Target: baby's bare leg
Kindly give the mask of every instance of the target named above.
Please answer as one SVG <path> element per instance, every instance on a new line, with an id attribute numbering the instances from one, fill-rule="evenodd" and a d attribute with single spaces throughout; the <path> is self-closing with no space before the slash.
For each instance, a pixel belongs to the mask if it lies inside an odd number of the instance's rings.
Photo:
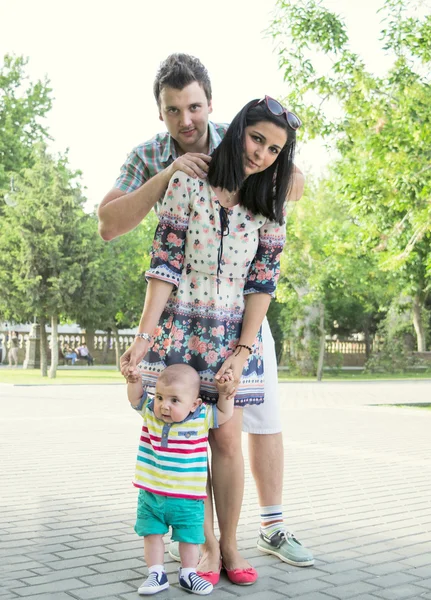
<path id="1" fill-rule="evenodd" d="M 199 559 L 199 546 L 196 544 L 181 542 L 179 544 L 179 552 L 181 560 L 181 566 L 184 568 L 189 568 L 196 569 Z"/>
<path id="2" fill-rule="evenodd" d="M 164 565 L 164 544 L 162 535 L 154 534 L 152 535 L 144 536 L 144 557 L 148 568 L 154 565 Z"/>

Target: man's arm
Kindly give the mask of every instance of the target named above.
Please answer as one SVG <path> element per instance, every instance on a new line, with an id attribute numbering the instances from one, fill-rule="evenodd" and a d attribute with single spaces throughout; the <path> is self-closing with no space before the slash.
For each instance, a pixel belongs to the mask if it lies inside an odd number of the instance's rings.
<path id="1" fill-rule="evenodd" d="M 168 167 L 147 181 L 140 187 L 130 193 L 114 188 L 105 196 L 98 209 L 99 225 L 99 233 L 104 241 L 109 241 L 134 229 L 148 214 L 165 192 L 172 176 L 177 170 L 182 171 L 193 178 L 205 178 L 208 170 L 208 165 L 211 158 L 203 153 L 186 153 L 178 158 Z"/>
<path id="2" fill-rule="evenodd" d="M 98 209 L 99 225 L 99 232 L 103 240 L 109 241 L 134 229 L 147 215 L 162 196 L 166 190 L 170 177 L 168 168 L 156 175 L 137 189 L 131 192 L 127 193 L 114 187 L 104 198 Z"/>
<path id="3" fill-rule="evenodd" d="M 99 225 L 99 233 L 104 241 L 109 241 L 134 229 L 148 214 L 165 192 L 171 176 L 176 170 L 180 170 L 194 178 L 199 177 L 205 177 L 210 157 L 202 154 L 193 154 L 189 153 L 178 158 L 174 163 L 145 183 L 140 188 L 128 193 L 114 187 L 104 198 L 98 209 Z M 294 166 L 293 182 L 287 197 L 287 201 L 298 201 L 303 195 L 305 178 L 299 168 Z"/>
<path id="4" fill-rule="evenodd" d="M 290 188 L 286 197 L 286 201 L 299 201 L 303 194 L 304 190 L 305 180 L 304 176 L 302 172 L 299 168 L 294 165 L 293 179 L 291 188 Z"/>

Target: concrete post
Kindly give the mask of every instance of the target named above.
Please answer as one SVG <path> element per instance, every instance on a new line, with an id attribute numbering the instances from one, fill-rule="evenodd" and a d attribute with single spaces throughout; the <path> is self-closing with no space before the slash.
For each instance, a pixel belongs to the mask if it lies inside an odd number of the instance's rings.
<path id="1" fill-rule="evenodd" d="M 26 345 L 26 354 L 23 366 L 24 369 L 40 369 L 40 326 L 37 324 L 32 324 L 29 335 Z"/>

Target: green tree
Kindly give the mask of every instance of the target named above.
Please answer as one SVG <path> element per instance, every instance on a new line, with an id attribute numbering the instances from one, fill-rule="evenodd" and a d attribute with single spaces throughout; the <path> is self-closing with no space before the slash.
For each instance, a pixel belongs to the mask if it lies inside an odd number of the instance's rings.
<path id="1" fill-rule="evenodd" d="M 382 9 L 382 45 L 393 57 L 393 65 L 385 76 L 377 76 L 367 70 L 360 56 L 351 51 L 345 24 L 339 17 L 314 0 L 278 0 L 275 18 L 269 29 L 278 45 L 281 69 L 291 91 L 286 98 L 288 105 L 295 107 L 303 118 L 306 138 L 322 137 L 339 152 L 330 170 L 333 195 L 349 202 L 352 214 L 360 223 L 360 242 L 365 248 L 373 250 L 378 257 L 380 269 L 394 273 L 403 292 L 411 297 L 418 349 L 423 350 L 425 345 L 424 324 L 421 317 L 429 295 L 431 275 L 431 205 L 430 200 L 431 178 L 431 92 L 429 80 L 431 49 L 431 17 L 407 16 L 407 0 L 385 0 Z"/>
<path id="2" fill-rule="evenodd" d="M 87 217 L 83 210 L 83 200 L 77 174 L 69 169 L 66 156 L 55 159 L 49 155 L 43 145 L 37 145 L 32 156 L 33 167 L 23 170 L 18 180 L 18 190 L 14 198 L 15 206 L 5 207 L 0 238 L 0 282 L 1 286 L 0 305 L 4 314 L 18 321 L 27 320 L 32 314 L 37 317 L 43 329 L 41 340 L 45 340 L 44 328 L 48 319 L 52 326 L 52 355 L 50 376 L 55 378 L 58 359 L 57 325 L 60 317 L 72 313 L 75 293 L 81 284 L 82 271 L 88 259 L 86 251 L 84 223 Z M 42 374 L 46 374 L 46 348 L 42 348 Z"/>
<path id="3" fill-rule="evenodd" d="M 327 333 L 334 333 L 341 324 L 344 334 L 363 332 L 370 338 L 375 331 L 380 314 L 390 301 L 388 277 L 379 270 L 375 254 L 364 249 L 360 242 L 361 227 L 350 214 L 349 206 L 346 201 L 333 195 L 330 182 L 323 180 L 315 184 L 309 182 L 304 196 L 298 204 L 294 204 L 287 221 L 287 238 L 282 258 L 282 274 L 277 295 L 278 299 L 286 304 L 286 310 L 281 311 L 282 318 L 288 319 L 286 333 L 290 333 L 292 352 L 297 367 L 302 371 L 315 373 L 321 379 L 324 360 L 325 337 Z M 336 320 L 338 327 L 333 326 Z"/>
<path id="4" fill-rule="evenodd" d="M 51 375 L 55 376 L 57 356 L 57 324 L 59 320 L 74 320 L 87 329 L 87 342 L 92 346 L 95 328 L 101 328 L 113 333 L 117 341 L 117 355 L 119 346 L 118 328 L 133 326 L 138 320 L 142 309 L 146 286 L 144 273 L 149 263 L 149 249 L 155 224 L 155 217 L 147 218 L 144 224 L 129 234 L 108 245 L 101 240 L 97 232 L 97 218 L 83 212 L 83 199 L 78 179 L 79 173 L 70 172 L 66 156 L 55 159 L 48 155 L 42 143 L 50 137 L 42 121 L 51 108 L 49 80 L 29 82 L 26 74 L 27 58 L 6 55 L 0 73 L 0 197 L 8 194 L 14 205 L 1 202 L 0 213 L 4 211 L 0 233 L 0 315 L 19 321 L 27 321 L 36 316 L 41 326 L 42 373 L 47 374 L 47 346 L 45 325 L 50 320 L 53 327 L 53 358 Z M 12 195 L 9 189 L 11 177 L 15 179 L 16 192 Z"/>
<path id="5" fill-rule="evenodd" d="M 21 171 L 21 169 L 31 167 L 34 159 L 32 152 L 34 143 L 48 139 L 48 134 L 43 122 L 52 105 L 51 92 L 48 80 L 33 82 L 29 82 L 26 73 L 26 68 L 28 60 L 21 56 L 14 56 L 6 54 L 0 69 L 0 196 L 4 195 L 9 189 L 11 177 Z"/>
<path id="6" fill-rule="evenodd" d="M 88 232 L 85 238 L 89 259 L 83 270 L 81 285 L 76 294 L 75 308 L 71 316 L 86 330 L 87 343 L 92 350 L 95 329 L 101 329 L 113 334 L 116 342 L 117 366 L 119 366 L 119 329 L 134 327 L 139 321 L 143 306 L 146 288 L 145 271 L 149 268 L 150 258 L 150 250 L 156 223 L 156 215 L 150 215 L 143 223 L 128 234 L 109 243 L 103 242 L 97 232 L 97 218 L 93 214 L 87 221 Z"/>

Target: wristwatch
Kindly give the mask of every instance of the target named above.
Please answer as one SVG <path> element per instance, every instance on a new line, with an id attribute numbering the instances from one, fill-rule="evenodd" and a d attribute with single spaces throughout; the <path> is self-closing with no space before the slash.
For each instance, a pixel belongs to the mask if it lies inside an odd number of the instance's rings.
<path id="1" fill-rule="evenodd" d="M 140 338 L 148 341 L 151 342 L 152 338 L 152 337 L 149 333 L 143 332 L 145 333 L 139 333 L 135 334 L 135 338 Z"/>

